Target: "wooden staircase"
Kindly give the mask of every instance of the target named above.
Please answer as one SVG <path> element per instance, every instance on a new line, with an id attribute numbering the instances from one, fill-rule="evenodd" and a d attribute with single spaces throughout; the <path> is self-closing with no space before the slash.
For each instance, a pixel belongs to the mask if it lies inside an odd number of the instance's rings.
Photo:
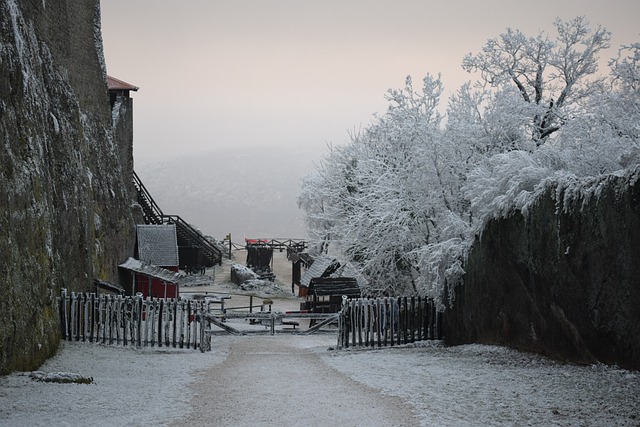
<path id="1" fill-rule="evenodd" d="M 160 224 L 175 224 L 179 251 L 179 263 L 181 268 L 191 268 L 210 267 L 216 265 L 221 265 L 222 259 L 222 250 L 206 238 L 197 230 L 179 216 L 177 215 L 165 215 L 152 197 L 136 173 L 134 172 L 133 176 L 134 184 L 137 194 L 137 202 L 142 207 L 144 223 L 149 225 Z"/>

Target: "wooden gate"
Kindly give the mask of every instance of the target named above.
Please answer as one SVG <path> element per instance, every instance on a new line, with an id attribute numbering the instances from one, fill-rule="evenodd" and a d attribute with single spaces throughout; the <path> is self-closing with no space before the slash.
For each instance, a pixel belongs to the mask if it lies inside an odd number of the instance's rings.
<path id="1" fill-rule="evenodd" d="M 359 346 L 392 346 L 426 340 L 442 339 L 443 313 L 437 311 L 433 299 L 414 297 L 385 298 L 365 299 L 361 298 L 348 300 L 344 297 L 342 309 L 339 315 L 339 325 L 338 348 L 345 348 Z"/>
<path id="2" fill-rule="evenodd" d="M 204 315 L 211 312 L 208 301 L 169 299 L 145 298 L 138 296 L 102 295 L 72 292 L 69 296 L 63 288 L 59 302 L 62 338 L 71 341 L 86 341 L 105 344 L 132 345 L 137 347 L 158 346 L 200 349 L 201 351 L 210 350 L 210 337 L 206 332 L 209 328 L 209 324 Z"/>

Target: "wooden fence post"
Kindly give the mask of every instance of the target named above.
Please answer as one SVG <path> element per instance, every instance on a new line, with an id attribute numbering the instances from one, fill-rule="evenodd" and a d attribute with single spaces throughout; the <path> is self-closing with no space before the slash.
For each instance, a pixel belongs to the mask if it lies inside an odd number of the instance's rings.
<path id="1" fill-rule="evenodd" d="M 172 308 L 173 314 L 172 318 L 173 322 L 172 335 L 172 339 L 173 343 L 172 344 L 173 348 L 176 348 L 177 328 L 177 324 L 178 320 L 177 315 L 177 300 L 173 298 L 172 303 Z"/>

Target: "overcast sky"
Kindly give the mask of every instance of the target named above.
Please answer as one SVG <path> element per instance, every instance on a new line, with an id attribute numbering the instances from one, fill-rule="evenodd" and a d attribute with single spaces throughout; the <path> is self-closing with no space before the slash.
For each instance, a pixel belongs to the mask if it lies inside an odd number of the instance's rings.
<path id="1" fill-rule="evenodd" d="M 460 65 L 464 54 L 479 51 L 488 38 L 495 37 L 511 26 L 533 36 L 540 30 L 549 30 L 556 16 L 567 20 L 583 14 L 593 26 L 600 24 L 613 32 L 612 46 L 640 41 L 640 3 L 636 0 L 539 0 L 531 2 L 495 1 L 450 1 L 400 0 L 389 1 L 337 0 L 310 1 L 300 0 L 102 0 L 102 30 L 108 74 L 141 87 L 134 95 L 134 154 L 138 158 L 210 151 L 226 147 L 248 147 L 258 145 L 277 147 L 296 145 L 322 151 L 327 143 L 341 144 L 348 140 L 348 131 L 369 125 L 373 113 L 386 111 L 385 92 L 390 88 L 401 88 L 408 73 L 418 82 L 426 73 L 441 73 L 449 94 L 471 77 L 462 71 Z"/>

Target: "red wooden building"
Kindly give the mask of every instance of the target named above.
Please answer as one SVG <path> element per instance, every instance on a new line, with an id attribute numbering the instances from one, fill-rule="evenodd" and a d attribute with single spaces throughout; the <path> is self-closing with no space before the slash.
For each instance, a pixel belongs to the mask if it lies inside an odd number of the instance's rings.
<path id="1" fill-rule="evenodd" d="M 147 264 L 139 260 L 130 257 L 125 263 L 119 265 L 121 278 L 121 283 L 125 284 L 124 288 L 127 295 L 135 295 L 140 292 L 143 297 L 168 298 L 179 298 L 179 288 L 180 274 L 163 268 Z"/>

